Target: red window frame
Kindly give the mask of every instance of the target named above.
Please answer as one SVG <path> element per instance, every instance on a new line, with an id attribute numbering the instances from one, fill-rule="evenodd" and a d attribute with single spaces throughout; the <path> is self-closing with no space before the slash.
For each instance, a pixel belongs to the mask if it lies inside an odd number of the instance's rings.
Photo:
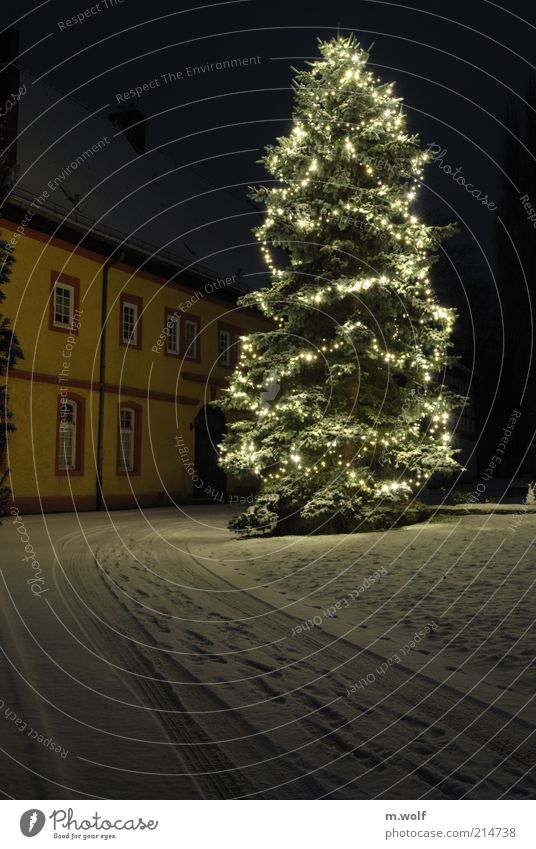
<path id="1" fill-rule="evenodd" d="M 55 452 L 55 472 L 56 476 L 83 476 L 84 472 L 85 423 L 85 408 L 86 402 L 84 397 L 70 391 L 65 394 L 57 396 L 57 408 L 55 438 L 56 445 Z M 74 469 L 61 469 L 59 466 L 60 459 L 59 450 L 59 440 L 61 417 L 61 406 L 64 401 L 72 401 L 77 405 L 75 437 L 75 465 Z"/>
<path id="2" fill-rule="evenodd" d="M 124 292 L 122 292 L 120 298 L 119 325 L 119 342 L 120 346 L 140 350 L 142 347 L 142 327 L 143 305 L 143 300 L 141 297 Z M 137 307 L 136 338 L 136 343 L 129 341 L 124 341 L 123 332 L 123 308 L 124 304 L 129 304 Z"/>
<path id="3" fill-rule="evenodd" d="M 184 358 L 190 362 L 200 362 L 201 358 L 201 337 L 200 333 L 201 321 L 200 316 L 189 313 L 185 313 L 183 316 L 182 326 L 181 330 L 182 348 Z M 186 323 L 188 320 L 196 325 L 196 356 L 187 355 L 186 340 Z"/>
<path id="4" fill-rule="evenodd" d="M 168 356 L 177 358 L 181 356 L 183 331 L 182 330 L 182 317 L 178 314 L 176 310 L 170 307 L 166 307 L 164 312 L 165 328 L 167 330 L 170 317 L 174 317 L 177 319 L 178 327 L 179 344 L 177 352 L 169 351 L 168 346 L 169 338 L 166 333 L 166 340 L 164 346 L 164 353 Z"/>
<path id="5" fill-rule="evenodd" d="M 217 327 L 217 364 L 219 368 L 226 369 L 233 369 L 236 367 L 238 360 L 238 353 L 236 347 L 236 343 L 245 333 L 245 331 L 238 327 L 224 322 L 218 322 Z M 219 337 L 220 331 L 225 331 L 229 333 L 230 337 L 229 364 L 223 364 L 220 362 L 219 341 Z"/>
<path id="6" fill-rule="evenodd" d="M 128 399 L 119 403 L 117 410 L 117 429 L 116 452 L 116 474 L 123 477 L 140 475 L 141 471 L 141 441 L 142 413 L 143 409 L 141 405 Z M 121 419 L 120 414 L 122 409 L 128 409 L 134 411 L 134 436 L 133 459 L 133 470 L 121 469 Z"/>
<path id="7" fill-rule="evenodd" d="M 80 299 L 80 279 L 63 273 L 64 272 L 51 271 L 50 293 L 49 314 L 49 330 L 74 335 L 78 335 L 78 328 L 72 326 L 66 327 L 58 326 L 54 323 L 55 311 L 55 289 L 56 283 L 72 287 L 74 291 L 73 317 L 79 309 Z"/>

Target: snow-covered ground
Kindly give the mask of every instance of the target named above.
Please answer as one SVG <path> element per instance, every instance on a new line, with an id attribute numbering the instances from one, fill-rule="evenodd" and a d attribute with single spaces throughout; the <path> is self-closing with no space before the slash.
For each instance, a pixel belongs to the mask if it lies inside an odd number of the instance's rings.
<path id="1" fill-rule="evenodd" d="M 534 617 L 536 516 L 520 513 L 512 516 L 456 517 L 384 533 L 349 536 L 270 539 L 259 541 L 232 541 L 217 547 L 197 547 L 206 565 L 223 563 L 228 576 L 232 567 L 237 586 L 245 586 L 239 576 L 269 591 L 262 596 L 299 619 L 293 631 L 296 637 L 317 627 L 385 656 L 396 654 L 415 634 L 435 622 L 426 639 L 420 639 L 400 657 L 407 666 L 467 691 L 514 711 L 523 707 L 524 700 L 536 692 L 536 667 L 534 663 Z"/>
<path id="2" fill-rule="evenodd" d="M 32 571 L 23 561 L 18 534 L 8 518 L 2 527 L 3 620 L 0 631 L 8 672 L 2 699 L 24 721 L 45 732 L 70 752 L 65 758 L 30 737 L 0 711 L 0 733 L 6 752 L 2 773 L 12 778 L 12 795 L 29 798 L 83 795 L 129 797 L 400 798 L 524 798 L 534 796 L 536 749 L 534 599 L 536 515 L 444 516 L 429 524 L 361 535 L 237 540 L 226 528 L 230 509 L 195 506 L 183 514 L 170 509 L 73 516 L 25 517 L 26 529 L 42 565 L 47 593 L 34 598 L 26 582 Z"/>

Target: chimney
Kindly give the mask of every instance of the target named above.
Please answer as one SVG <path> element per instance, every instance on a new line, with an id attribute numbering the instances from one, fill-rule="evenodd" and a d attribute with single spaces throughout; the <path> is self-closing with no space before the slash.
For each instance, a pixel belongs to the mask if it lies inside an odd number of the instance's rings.
<path id="1" fill-rule="evenodd" d="M 143 112 L 135 106 L 128 105 L 123 107 L 120 106 L 118 110 L 109 114 L 108 119 L 120 129 L 123 130 L 123 134 L 137 153 L 144 153 L 146 149 L 146 133 L 145 116 Z"/>
<path id="2" fill-rule="evenodd" d="M 7 114 L 0 121 L 0 151 L 10 145 L 6 155 L 2 159 L 2 164 L 8 168 L 15 168 L 17 160 L 17 150 L 16 141 L 18 130 L 18 97 L 20 82 L 20 72 L 17 61 L 19 49 L 19 35 L 17 29 L 7 28 L 0 35 L 0 109 Z M 13 105 L 8 111 L 8 103 Z"/>

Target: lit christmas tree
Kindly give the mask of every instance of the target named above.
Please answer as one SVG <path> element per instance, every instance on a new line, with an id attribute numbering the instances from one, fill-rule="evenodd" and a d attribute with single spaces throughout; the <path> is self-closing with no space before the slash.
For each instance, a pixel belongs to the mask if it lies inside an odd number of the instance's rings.
<path id="1" fill-rule="evenodd" d="M 266 205 L 266 218 L 256 232 L 271 273 L 271 286 L 243 297 L 243 305 L 254 305 L 275 322 L 273 330 L 244 337 L 238 366 L 220 404 L 226 409 L 247 412 L 247 418 L 231 424 L 221 447 L 221 465 L 235 475 L 254 474 L 260 482 L 256 503 L 230 524 L 238 531 L 341 530 L 393 524 L 433 473 L 457 469 L 449 428 L 449 413 L 458 401 L 441 383 L 455 314 L 437 304 L 428 275 L 439 241 L 453 231 L 422 224 L 412 209 L 429 154 L 420 149 L 418 136 L 408 135 L 402 101 L 366 67 L 370 56 L 353 38 L 339 37 L 320 46 L 322 58 L 310 64 L 310 71 L 297 72 L 292 132 L 268 149 L 263 161 L 275 183 L 254 190 L 252 197 Z M 271 248 L 283 249 L 288 261 L 280 263 Z"/>

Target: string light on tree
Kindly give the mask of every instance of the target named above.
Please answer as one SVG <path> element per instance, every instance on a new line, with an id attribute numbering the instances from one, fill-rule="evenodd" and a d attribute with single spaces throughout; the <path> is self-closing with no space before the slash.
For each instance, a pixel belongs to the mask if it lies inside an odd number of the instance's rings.
<path id="1" fill-rule="evenodd" d="M 294 128 L 269 148 L 263 160 L 276 185 L 256 188 L 252 197 L 266 206 L 266 214 L 256 233 L 272 278 L 270 287 L 243 297 L 242 304 L 256 306 L 274 321 L 274 329 L 245 338 L 240 361 L 220 404 L 227 410 L 249 411 L 247 417 L 230 425 L 221 448 L 222 467 L 236 475 L 257 473 L 260 492 L 255 504 L 232 523 L 239 532 L 270 528 L 290 512 L 320 524 L 336 512 L 349 526 L 387 502 L 403 507 L 415 489 L 435 472 L 457 468 L 448 425 L 448 413 L 458 401 L 441 383 L 455 315 L 435 301 L 429 273 L 439 241 L 452 230 L 425 225 L 414 207 L 429 152 L 420 150 L 418 137 L 408 133 L 401 99 L 368 69 L 369 54 L 350 36 L 319 43 L 321 57 L 295 78 Z M 276 373 L 280 390 L 267 412 L 258 391 Z M 289 261 L 277 269 L 271 249 L 282 249 Z"/>

